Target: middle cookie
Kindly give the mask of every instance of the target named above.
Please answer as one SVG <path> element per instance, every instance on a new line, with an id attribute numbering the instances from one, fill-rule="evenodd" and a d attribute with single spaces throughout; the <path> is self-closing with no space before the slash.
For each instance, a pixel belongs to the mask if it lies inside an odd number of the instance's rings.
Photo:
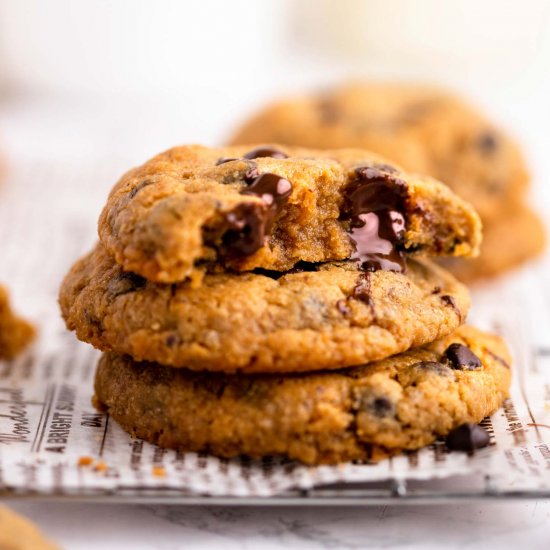
<path id="1" fill-rule="evenodd" d="M 286 274 L 267 271 L 236 274 L 226 273 L 205 275 L 200 287 L 196 288 L 190 283 L 156 284 L 124 271 L 102 246 L 76 262 L 61 286 L 60 305 L 68 328 L 76 331 L 78 337 L 102 350 L 128 354 L 138 361 L 146 360 L 188 369 L 233 372 L 298 372 L 340 368 L 381 359 L 448 335 L 463 322 L 469 307 L 468 290 L 444 270 L 428 261 L 409 260 L 407 273 L 385 271 L 365 272 L 354 262 L 340 262 L 317 265 L 301 264 Z"/>

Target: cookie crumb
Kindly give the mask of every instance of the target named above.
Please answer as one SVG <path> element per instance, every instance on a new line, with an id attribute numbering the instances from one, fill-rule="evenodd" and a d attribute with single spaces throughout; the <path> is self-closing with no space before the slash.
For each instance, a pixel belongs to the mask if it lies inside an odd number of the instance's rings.
<path id="1" fill-rule="evenodd" d="M 166 471 L 164 467 L 160 466 L 153 466 L 152 468 L 152 472 L 153 476 L 162 478 L 166 476 Z"/>
<path id="2" fill-rule="evenodd" d="M 94 471 L 99 472 L 104 472 L 108 470 L 108 467 L 106 463 L 102 461 L 98 461 L 94 467 Z"/>
<path id="3" fill-rule="evenodd" d="M 80 456 L 78 460 L 78 466 L 81 467 L 90 466 L 94 461 L 92 457 L 88 456 Z"/>

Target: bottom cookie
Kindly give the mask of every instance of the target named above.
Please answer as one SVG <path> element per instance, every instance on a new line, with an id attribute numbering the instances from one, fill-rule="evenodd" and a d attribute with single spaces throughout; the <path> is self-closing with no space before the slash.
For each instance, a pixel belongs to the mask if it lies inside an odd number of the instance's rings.
<path id="1" fill-rule="evenodd" d="M 440 263 L 455 275 L 459 280 L 469 283 L 483 279 L 493 277 L 516 267 L 537 256 L 544 250 L 546 242 L 545 232 L 543 224 L 539 217 L 529 208 L 523 205 L 513 207 L 499 215 L 498 219 L 484 225 L 483 240 L 479 257 L 474 259 L 452 258 L 441 259 Z"/>
<path id="2" fill-rule="evenodd" d="M 4 287 L 0 286 L 0 359 L 12 359 L 27 345 L 31 342 L 35 335 L 35 329 L 26 321 L 16 316 L 10 308 L 8 293 Z"/>
<path id="3" fill-rule="evenodd" d="M 354 460 L 377 460 L 404 450 L 418 449 L 447 434 L 462 423 L 477 423 L 497 410 L 507 395 L 511 378 L 509 352 L 501 339 L 471 327 L 461 327 L 454 334 L 430 344 L 371 364 L 333 372 L 286 375 L 229 375 L 194 372 L 147 363 L 138 363 L 126 356 L 106 352 L 100 360 L 95 379 L 95 404 L 106 408 L 114 420 L 133 435 L 164 447 L 187 451 L 205 451 L 221 457 L 281 455 L 310 464 L 336 463 Z"/>

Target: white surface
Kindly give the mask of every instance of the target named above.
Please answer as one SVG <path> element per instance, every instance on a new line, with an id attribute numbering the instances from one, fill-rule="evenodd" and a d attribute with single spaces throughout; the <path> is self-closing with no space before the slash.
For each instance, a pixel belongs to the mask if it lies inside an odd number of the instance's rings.
<path id="1" fill-rule="evenodd" d="M 346 508 L 273 508 L 252 509 L 235 507 L 119 506 L 36 503 L 9 503 L 12 508 L 37 522 L 44 531 L 68 550 L 127 549 L 184 550 L 199 549 L 259 549 L 292 548 L 361 549 L 365 548 L 430 549 L 498 548 L 502 550 L 523 548 L 529 550 L 548 549 L 550 539 L 550 501 L 485 504 L 470 503 L 457 505 L 421 506 L 385 506 Z"/>

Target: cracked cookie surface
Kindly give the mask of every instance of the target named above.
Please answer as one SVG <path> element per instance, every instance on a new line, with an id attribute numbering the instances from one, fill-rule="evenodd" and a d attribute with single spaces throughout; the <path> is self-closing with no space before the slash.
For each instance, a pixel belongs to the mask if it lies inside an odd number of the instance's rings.
<path id="1" fill-rule="evenodd" d="M 383 358 L 449 334 L 463 322 L 469 308 L 468 290 L 443 269 L 426 260 L 410 260 L 406 274 L 387 271 L 364 272 L 352 261 L 317 265 L 301 264 L 289 273 L 268 272 L 207 274 L 198 288 L 189 282 L 168 285 L 150 282 L 141 277 L 124 271 L 100 245 L 94 251 L 77 262 L 66 277 L 61 287 L 60 304 L 68 328 L 75 331 L 78 338 L 104 350 L 126 353 L 138 360 L 149 360 L 172 366 L 199 370 L 257 372 L 287 372 L 339 368 Z"/>
<path id="2" fill-rule="evenodd" d="M 465 423 L 476 423 L 496 411 L 508 394 L 511 376 L 509 352 L 500 338 L 464 325 L 453 334 L 430 344 L 368 365 L 350 368 L 341 371 L 295 375 L 228 375 L 190 372 L 148 363 L 138 363 L 126 356 L 108 353 L 100 359 L 95 382 L 96 404 L 101 404 L 122 427 L 134 435 L 161 446 L 187 451 L 205 451 L 221 457 L 281 455 L 310 464 L 346 462 L 352 460 L 376 460 L 404 450 L 413 450 L 429 444 Z"/>
<path id="3" fill-rule="evenodd" d="M 484 222 L 497 217 L 502 204 L 510 204 L 523 194 L 529 178 L 523 157 L 517 145 L 501 130 L 465 102 L 448 92 L 434 87 L 409 84 L 371 83 L 355 83 L 339 87 L 325 93 L 284 100 L 267 107 L 244 125 L 231 140 L 233 144 L 274 141 L 286 144 L 330 149 L 340 147 L 363 147 L 380 154 L 402 165 L 406 170 L 430 175 L 441 180 L 472 204 Z"/>
<path id="4" fill-rule="evenodd" d="M 99 220 L 99 236 L 103 244 L 125 270 L 135 272 L 155 282 L 177 282 L 206 271 L 222 268 L 243 271 L 259 268 L 281 271 L 289 270 L 299 261 L 315 262 L 336 261 L 353 258 L 366 262 L 371 267 L 399 270 L 406 257 L 412 254 L 466 256 L 477 254 L 481 238 L 480 220 L 474 210 L 445 186 L 430 178 L 408 174 L 374 154 L 359 149 L 326 151 L 274 145 L 250 146 L 215 148 L 196 146 L 175 147 L 123 176 L 113 189 Z M 392 264 L 381 265 L 389 254 Z"/>

